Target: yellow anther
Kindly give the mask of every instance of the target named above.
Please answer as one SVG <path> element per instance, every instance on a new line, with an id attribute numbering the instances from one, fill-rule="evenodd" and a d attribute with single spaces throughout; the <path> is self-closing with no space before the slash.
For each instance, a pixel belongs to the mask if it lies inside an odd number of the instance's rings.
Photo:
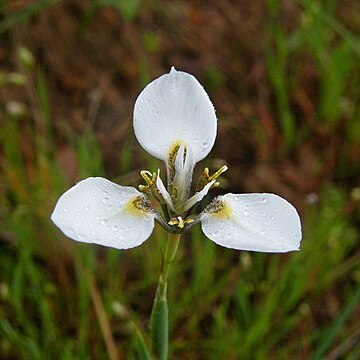
<path id="1" fill-rule="evenodd" d="M 150 172 L 146 170 L 142 170 L 141 172 L 140 170 L 140 174 L 147 184 L 149 186 L 150 186 L 155 183 L 156 179 L 156 175 L 154 172 L 153 174 Z"/>
<path id="2" fill-rule="evenodd" d="M 185 224 L 192 223 L 194 220 L 190 218 L 185 219 L 185 220 L 180 216 L 176 217 L 178 218 L 173 218 L 167 223 L 170 225 L 177 225 L 180 229 L 184 228 Z"/>
<path id="3" fill-rule="evenodd" d="M 178 224 L 178 219 L 174 218 L 172 219 L 167 223 L 170 225 L 174 225 Z"/>
<path id="4" fill-rule="evenodd" d="M 183 221 L 186 223 L 190 223 L 194 222 L 194 219 L 188 218 Z"/>
<path id="5" fill-rule="evenodd" d="M 225 165 L 223 166 L 211 176 L 209 177 L 209 181 L 211 181 L 218 178 L 221 174 L 228 170 L 228 167 Z"/>
<path id="6" fill-rule="evenodd" d="M 183 218 L 179 216 L 177 219 L 178 219 L 178 227 L 180 228 L 184 228 L 184 224 L 185 224 L 183 219 L 181 219 Z"/>

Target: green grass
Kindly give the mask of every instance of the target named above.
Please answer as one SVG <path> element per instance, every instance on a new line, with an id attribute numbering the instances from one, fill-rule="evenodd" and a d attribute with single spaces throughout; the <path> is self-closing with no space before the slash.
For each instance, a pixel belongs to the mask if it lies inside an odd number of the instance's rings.
<path id="1" fill-rule="evenodd" d="M 336 17 L 336 2 L 301 1 L 301 18 L 290 32 L 283 22 L 281 2 L 268 0 L 269 21 L 267 25 L 268 37 L 265 54 L 267 76 L 281 138 L 279 153 L 282 157 L 288 156 L 314 137 L 341 140 L 333 176 L 320 183 L 318 201 L 313 204 L 304 202 L 302 219 L 304 234 L 301 251 L 287 255 L 272 255 L 233 251 L 218 247 L 204 237 L 199 227 L 185 234 L 170 274 L 169 289 L 171 359 L 323 359 L 334 351 L 342 351 L 344 344 L 356 334 L 360 299 L 359 202 L 353 187 L 359 177 L 359 166 L 352 156 L 360 144 L 359 105 L 359 42 Z M 16 71 L 21 77 L 19 88 L 30 92 L 33 102 L 25 115 L 10 114 L 0 106 L 0 227 L 0 352 L 4 359 L 109 359 L 108 341 L 100 324 L 102 316 L 109 326 L 120 357 L 130 359 L 142 358 L 142 341 L 147 341 L 147 326 L 165 242 L 165 234 L 159 226 L 148 241 L 140 247 L 129 251 L 119 251 L 73 242 L 62 235 L 50 221 L 49 216 L 59 195 L 73 185 L 61 167 L 57 156 L 61 147 L 56 138 L 47 73 L 40 63 L 28 69 L 22 65 Z M 70 131 L 62 141 L 75 157 L 78 178 L 107 175 L 103 154 L 92 126 L 88 125 L 81 136 Z M 318 84 L 317 93 L 311 120 L 296 114 L 293 104 L 297 90 L 302 87 L 299 60 L 311 57 Z M 37 1 L 32 6 L 11 15 L 0 22 L 0 32 L 5 32 L 25 22 L 55 2 Z M 119 150 L 119 177 L 134 171 L 135 151 L 137 144 L 130 129 Z M 360 353 L 360 342 L 356 342 L 341 355 L 345 359 L 356 359 Z M 137 16 L 139 2 L 132 1 L 133 10 L 118 8 L 129 22 Z M 149 75 L 148 65 L 139 58 L 140 83 L 144 83 Z M 142 154 L 142 168 L 157 169 L 159 163 Z M 1 87 L 11 89 L 14 85 L 6 73 Z M 99 313 L 99 303 L 90 286 L 92 281 L 101 300 Z M 99 2 L 95 6 L 122 4 L 127 2 Z M 213 88 L 225 86 L 222 80 L 212 82 Z M 154 42 L 153 38 L 144 33 L 145 42 Z M 326 150 L 319 158 L 326 159 Z"/>

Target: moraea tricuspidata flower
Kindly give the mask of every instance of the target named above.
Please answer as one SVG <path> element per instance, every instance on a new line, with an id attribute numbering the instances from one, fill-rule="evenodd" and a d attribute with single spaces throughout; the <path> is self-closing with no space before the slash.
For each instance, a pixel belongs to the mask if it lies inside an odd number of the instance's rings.
<path id="1" fill-rule="evenodd" d="M 199 178 L 194 194 L 190 195 L 194 165 L 207 156 L 214 144 L 217 130 L 217 120 L 214 108 L 206 92 L 193 75 L 173 69 L 169 72 L 148 84 L 136 100 L 134 111 L 134 127 L 136 138 L 144 149 L 153 156 L 165 162 L 167 173 L 167 186 L 162 182 L 159 169 L 156 173 L 142 170 L 141 175 L 147 185 L 140 185 L 139 190 L 132 187 L 122 186 L 100 177 L 88 178 L 81 181 L 62 195 L 56 205 L 51 218 L 63 233 L 74 240 L 122 249 L 133 248 L 143 243 L 151 235 L 156 220 L 168 231 L 174 233 L 184 232 L 200 222 L 204 234 L 214 242 L 224 247 L 242 250 L 266 252 L 285 252 L 298 250 L 301 239 L 301 224 L 297 211 L 288 201 L 274 194 L 228 194 L 216 197 L 208 206 L 199 210 L 199 204 L 210 189 L 218 185 L 217 178 L 228 168 L 224 166 L 211 176 L 207 167 Z"/>

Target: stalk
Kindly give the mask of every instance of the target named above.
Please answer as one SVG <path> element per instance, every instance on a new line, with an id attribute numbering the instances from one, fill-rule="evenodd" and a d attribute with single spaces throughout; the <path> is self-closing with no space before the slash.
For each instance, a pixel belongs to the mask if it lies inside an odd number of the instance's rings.
<path id="1" fill-rule="evenodd" d="M 169 329 L 167 295 L 167 279 L 170 266 L 174 259 L 178 248 L 181 234 L 176 234 L 168 233 L 168 237 L 164 256 L 162 269 L 159 278 L 155 297 L 150 319 L 150 324 L 153 351 L 159 360 L 166 360 L 168 357 Z"/>

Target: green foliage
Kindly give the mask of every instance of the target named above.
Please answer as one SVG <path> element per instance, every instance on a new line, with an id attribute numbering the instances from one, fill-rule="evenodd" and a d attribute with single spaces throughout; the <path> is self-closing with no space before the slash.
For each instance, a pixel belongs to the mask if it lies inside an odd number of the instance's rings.
<path id="1" fill-rule="evenodd" d="M 50 6 L 56 4 L 62 0 L 38 0 L 32 2 L 27 6 L 22 9 L 15 12 L 5 17 L 0 22 L 0 34 L 10 29 L 15 26 L 26 22 L 43 10 Z M 9 1 L 4 1 L 0 8 L 0 11 L 4 11 L 7 8 Z"/>
<path id="2" fill-rule="evenodd" d="M 173 358 L 238 359 L 286 359 L 297 358 L 322 359 L 335 350 L 341 350 L 348 339 L 353 339 L 358 325 L 354 315 L 359 311 L 359 212 L 352 209 L 359 204 L 349 180 L 359 174 L 358 162 L 350 167 L 352 154 L 359 148 L 360 131 L 358 98 L 359 94 L 359 40 L 337 20 L 334 2 L 299 1 L 302 16 L 291 32 L 285 27 L 280 0 L 267 1 L 269 14 L 266 54 L 267 77 L 275 104 L 285 154 L 288 149 L 295 149 L 320 131 L 331 137 L 342 131 L 343 143 L 339 151 L 336 176 L 349 181 L 344 185 L 335 178 L 320 184 L 319 200 L 312 204 L 304 204 L 303 221 L 304 237 L 300 253 L 286 255 L 239 252 L 221 248 L 205 238 L 198 226 L 185 235 L 169 276 L 169 285 L 171 354 Z M 54 114 L 46 68 L 35 62 L 27 50 L 22 50 L 18 55 L 24 67 L 13 72 L 0 72 L 0 90 L 8 86 L 10 90 L 32 88 L 34 102 L 17 112 L 8 111 L 6 106 L 0 106 L 0 247 L 0 353 L 3 358 L 50 359 L 108 359 L 108 354 L 87 277 L 94 278 L 121 358 L 150 358 L 147 339 L 144 335 L 161 264 L 161 249 L 165 244 L 162 230 L 157 227 L 150 240 L 138 249 L 120 251 L 74 243 L 64 237 L 51 223 L 49 217 L 57 199 L 71 184 L 57 156 L 63 143 L 74 155 L 78 178 L 90 176 L 105 176 L 106 168 L 96 132 L 90 124 L 81 134 L 73 132 L 60 140 L 55 138 Z M 297 62 L 303 56 L 310 56 L 318 79 L 314 118 L 315 128 L 305 119 L 300 119 L 293 113 L 292 103 L 296 89 L 302 84 Z M 35 1 L 21 10 L 10 14 L 0 21 L 0 34 L 27 22 L 56 1 Z M 119 149 L 119 176 L 134 170 L 136 157 L 133 135 L 126 137 Z M 139 13 L 142 1 L 93 1 L 96 7 L 109 6 L 118 10 L 127 21 L 134 21 Z M 217 65 L 204 71 L 206 86 L 216 89 L 227 85 L 226 72 Z M 156 32 L 146 30 L 141 38 L 145 53 L 157 54 L 162 44 Z M 140 70 L 139 87 L 146 84 L 151 76 L 147 63 L 142 57 L 137 64 Z M 345 359 L 355 358 L 360 352 L 360 345 L 356 344 L 341 355 Z M 159 162 L 150 158 L 147 165 L 151 169 L 157 169 Z M 168 312 L 163 307 L 159 312 L 159 322 Z"/>
<path id="3" fill-rule="evenodd" d="M 122 14 L 125 19 L 129 21 L 133 21 L 136 17 L 138 14 L 141 4 L 141 0 L 93 0 L 93 2 L 97 8 L 103 6 L 107 7 L 111 7 L 117 10 Z"/>

